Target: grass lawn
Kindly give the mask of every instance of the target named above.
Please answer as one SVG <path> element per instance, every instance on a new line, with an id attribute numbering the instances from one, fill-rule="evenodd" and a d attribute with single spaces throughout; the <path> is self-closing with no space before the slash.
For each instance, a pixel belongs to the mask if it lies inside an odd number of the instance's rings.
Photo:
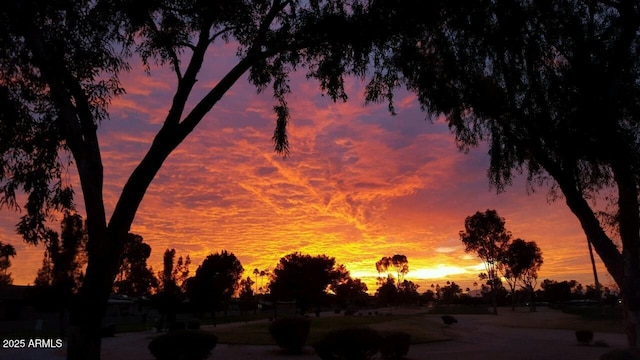
<path id="1" fill-rule="evenodd" d="M 370 327 L 379 331 L 397 330 L 406 332 L 410 334 L 412 343 L 423 343 L 450 339 L 442 333 L 442 320 L 438 317 L 428 316 L 424 314 L 413 314 L 411 315 L 354 316 L 329 316 L 317 318 L 311 318 L 311 329 L 307 344 L 312 344 L 320 339 L 328 332 L 335 329 L 354 327 Z M 219 328 L 210 330 L 219 337 L 219 343 L 236 344 L 270 345 L 274 343 L 268 331 L 269 322 L 259 322 Z"/>
<path id="2" fill-rule="evenodd" d="M 471 305 L 440 305 L 430 308 L 429 314 L 445 314 L 449 315 L 464 314 L 477 314 L 481 315 L 485 314 L 488 315 L 492 314 L 490 310 L 489 306 L 485 305 L 469 306 Z"/>
<path id="3" fill-rule="evenodd" d="M 624 320 L 623 310 L 621 305 L 617 305 L 613 307 L 609 305 L 605 305 L 601 308 L 595 305 L 591 306 L 567 306 L 562 308 L 562 312 L 568 314 L 577 315 L 583 323 L 584 328 L 590 329 L 594 331 L 607 332 L 623 332 L 624 328 L 623 326 Z"/>

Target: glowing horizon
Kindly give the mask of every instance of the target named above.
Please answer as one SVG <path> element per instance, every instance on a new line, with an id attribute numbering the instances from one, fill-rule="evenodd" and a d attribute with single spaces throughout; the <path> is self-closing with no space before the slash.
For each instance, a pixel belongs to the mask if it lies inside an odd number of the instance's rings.
<path id="1" fill-rule="evenodd" d="M 420 292 L 425 291 L 430 283 L 454 281 L 464 287 L 477 280 L 479 258 L 465 252 L 458 236 L 466 217 L 478 211 L 495 208 L 515 237 L 537 242 L 545 256 L 539 279 L 575 279 L 586 285 L 593 282 L 585 236 L 579 224 L 561 200 L 549 204 L 544 188 L 528 196 L 523 177 L 518 177 L 505 193 L 499 195 L 489 188 L 486 170 L 490 161 L 483 146 L 466 154 L 459 152 L 445 122 L 427 123 L 413 95 L 400 92 L 396 100 L 397 116 L 390 116 L 384 103 L 363 107 L 362 84 L 353 79 L 346 80 L 349 102 L 335 104 L 320 95 L 317 83 L 305 80 L 303 73 L 292 75 L 290 140 L 292 156 L 284 160 L 272 151 L 271 137 L 274 125 L 273 102 L 268 93 L 259 95 L 243 77 L 169 158 L 152 183 L 140 207 L 131 231 L 142 236 L 153 248 L 149 262 L 156 272 L 161 270 L 163 251 L 174 247 L 178 256 L 191 255 L 193 272 L 207 254 L 227 249 L 240 259 L 249 277 L 254 269 L 273 269 L 282 256 L 295 251 L 312 255 L 325 254 L 344 264 L 353 276 L 365 279 L 371 291 L 375 291 L 375 262 L 383 256 L 402 254 L 408 256 L 410 271 L 405 278 L 421 285 Z M 170 105 L 173 78 L 165 71 L 153 70 L 151 78 L 138 71 L 122 76 L 127 95 L 115 100 L 110 108 L 111 118 L 102 124 L 99 133 L 105 171 L 104 191 L 107 213 L 111 212 L 124 182 L 149 146 Z M 26 245 L 14 232 L 19 215 L 5 210 L 0 211 L 0 241 L 13 244 L 18 252 L 10 269 L 16 285 L 32 283 L 42 262 L 43 248 Z M 197 93 L 202 94 L 230 64 L 231 57 L 221 57 L 199 81 Z M 79 186 L 75 186 L 79 213 L 84 214 Z M 606 282 L 604 267 L 598 263 L 601 278 Z M 228 44 L 225 51 L 234 51 Z"/>

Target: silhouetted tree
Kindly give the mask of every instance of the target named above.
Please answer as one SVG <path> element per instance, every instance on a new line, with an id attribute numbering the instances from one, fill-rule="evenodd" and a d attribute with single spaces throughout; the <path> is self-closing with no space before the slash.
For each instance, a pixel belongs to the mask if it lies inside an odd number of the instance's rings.
<path id="1" fill-rule="evenodd" d="M 340 283 L 334 283 L 330 285 L 330 289 L 336 296 L 336 301 L 338 305 L 344 308 L 359 303 L 363 303 L 368 296 L 367 292 L 368 290 L 367 285 L 359 279 L 354 279 L 349 276 L 346 280 Z"/>
<path id="2" fill-rule="evenodd" d="M 349 275 L 343 265 L 337 265 L 334 258 L 323 255 L 313 256 L 309 255 L 305 255 L 295 252 L 282 257 L 273 271 L 273 277 L 269 286 L 272 297 L 277 300 L 295 300 L 301 314 L 303 314 L 312 306 L 319 306 L 324 299 L 327 289 L 332 286 L 334 287 L 347 281 Z"/>
<path id="3" fill-rule="evenodd" d="M 289 149 L 286 128 L 290 115 L 286 99 L 290 90 L 288 76 L 295 69 L 308 69 L 308 76 L 319 80 L 321 90 L 335 100 L 347 100 L 342 76 L 350 73 L 362 75 L 369 63 L 370 33 L 362 30 L 368 8 L 359 0 L 287 1 L 251 1 L 245 0 L 214 2 L 165 0 L 138 2 L 134 6 L 128 1 L 70 1 L 9 0 L 0 9 L 0 152 L 0 203 L 18 209 L 16 194 L 27 192 L 25 211 L 18 228 L 27 242 L 39 242 L 46 234 L 46 220 L 51 212 L 74 208 L 73 195 L 67 176 L 67 167 L 76 166 L 86 213 L 88 236 L 88 266 L 72 321 L 73 330 L 68 342 L 68 359 L 96 360 L 100 358 L 100 325 L 133 221 L 146 191 L 169 155 L 180 145 L 238 80 L 245 77 L 261 91 L 272 86 L 276 127 L 273 137 L 275 150 L 286 155 Z M 112 99 L 125 91 L 118 80 L 122 72 L 134 68 L 128 62 L 131 58 L 142 60 L 146 72 L 152 63 L 167 67 L 175 73 L 175 92 L 166 116 L 148 151 L 126 181 L 113 207 L 105 205 L 103 191 L 105 177 L 98 137 L 98 125 L 109 117 L 107 106 Z M 238 61 L 214 84 L 195 95 L 196 83 L 205 62 L 218 55 L 214 45 L 232 41 L 237 48 Z M 109 219 L 106 209 L 112 209 Z"/>
<path id="4" fill-rule="evenodd" d="M 417 290 L 418 290 L 419 286 L 411 281 L 403 280 L 402 283 L 398 284 L 398 291 L 397 293 L 398 303 L 408 305 L 416 305 L 419 301 L 420 295 Z"/>
<path id="5" fill-rule="evenodd" d="M 594 284 L 595 285 L 586 285 L 585 289 L 584 294 L 585 299 L 595 300 L 599 302 L 601 304 L 602 297 L 603 293 L 599 288 L 600 287 Z"/>
<path id="6" fill-rule="evenodd" d="M 191 260 L 188 254 L 184 260 L 181 255 L 176 262 L 175 258 L 176 249 L 167 249 L 163 255 L 163 270 L 158 273 L 158 292 L 152 296 L 153 302 L 162 316 L 157 326 L 160 331 L 167 322 L 169 327 L 176 321 L 177 310 L 184 297 L 184 286 L 189 274 L 189 267 Z"/>
<path id="7" fill-rule="evenodd" d="M 436 298 L 434 290 L 428 290 L 426 291 L 420 295 L 420 300 L 422 304 L 428 304 L 432 303 L 436 301 Z"/>
<path id="8" fill-rule="evenodd" d="M 13 281 L 11 274 L 7 271 L 11 264 L 10 258 L 16 256 L 16 252 L 14 247 L 10 244 L 4 244 L 0 241 L 0 287 L 2 286 L 11 285 Z"/>
<path id="9" fill-rule="evenodd" d="M 122 257 L 118 274 L 114 283 L 114 292 L 132 297 L 137 297 L 150 296 L 154 288 L 158 288 L 158 282 L 155 276 L 152 268 L 147 265 L 147 260 L 151 253 L 151 246 L 143 242 L 142 236 L 131 233 L 128 234 L 129 239 L 126 243 L 122 253 Z"/>
<path id="10" fill-rule="evenodd" d="M 162 292 L 174 294 L 178 294 L 184 289 L 184 283 L 189 276 L 189 267 L 191 263 L 189 255 L 184 258 L 181 256 L 175 261 L 175 249 L 166 249 L 163 258 L 163 270 L 158 273 L 158 281 L 159 291 Z"/>
<path id="11" fill-rule="evenodd" d="M 456 302 L 456 301 L 462 293 L 462 290 L 459 285 L 454 282 L 447 281 L 447 285 L 440 288 L 441 294 L 441 299 L 447 304 L 451 304 Z"/>
<path id="12" fill-rule="evenodd" d="M 386 278 L 378 278 L 378 282 L 379 286 L 376 290 L 375 297 L 378 305 L 385 306 L 394 306 L 398 304 L 398 289 L 396 285 L 396 281 L 394 277 L 389 274 Z"/>
<path id="13" fill-rule="evenodd" d="M 252 288 L 254 281 L 248 275 L 247 278 L 240 280 L 239 289 L 239 293 L 238 298 L 241 311 L 252 310 L 257 310 L 257 304 L 255 300 L 255 294 Z"/>
<path id="14" fill-rule="evenodd" d="M 265 277 L 267 277 L 267 279 L 270 275 L 270 271 L 268 269 L 264 269 L 259 272 L 259 274 L 261 282 L 260 287 L 261 292 L 264 292 L 265 290 L 263 283 Z"/>
<path id="15" fill-rule="evenodd" d="M 505 228 L 505 222 L 503 218 L 499 217 L 495 210 L 487 210 L 483 213 L 477 212 L 465 219 L 465 230 L 459 233 L 461 239 L 465 246 L 465 252 L 474 252 L 483 262 L 487 271 L 488 283 L 491 289 L 494 314 L 497 314 L 496 291 L 496 281 L 500 281 L 496 270 L 497 263 L 506 249 L 511 238 L 511 234 Z"/>
<path id="16" fill-rule="evenodd" d="M 391 89 L 402 84 L 415 91 L 422 106 L 434 115 L 444 115 L 452 130 L 461 149 L 467 151 L 483 142 L 488 143 L 491 158 L 489 172 L 490 182 L 499 192 L 511 185 L 514 175 L 524 173 L 530 186 L 549 186 L 551 198 L 562 198 L 577 218 L 589 241 L 622 291 L 628 325 L 629 345 L 640 346 L 640 151 L 640 32 L 640 8 L 635 0 L 607 1 L 510 1 L 483 0 L 470 2 L 425 1 L 379 2 L 386 12 L 390 25 L 386 27 L 388 55 L 378 62 L 386 68 L 369 87 L 376 90 L 372 99 L 382 100 L 390 97 Z M 597 216 L 594 198 L 601 198 L 609 205 L 618 225 L 609 234 Z M 622 246 L 616 247 L 617 238 Z"/>
<path id="17" fill-rule="evenodd" d="M 505 278 L 509 284 L 512 301 L 512 310 L 515 310 L 515 288 L 518 283 L 527 291 L 531 311 L 535 311 L 534 292 L 537 281 L 538 271 L 543 263 L 542 252 L 535 242 L 530 242 L 520 239 L 515 239 L 508 247 L 500 259 L 500 268 Z"/>
<path id="18" fill-rule="evenodd" d="M 259 272 L 258 268 L 254 268 L 253 273 L 255 277 L 255 281 L 254 283 L 256 287 L 255 290 L 256 295 L 258 292 L 258 277 L 260 274 L 260 270 Z"/>
<path id="19" fill-rule="evenodd" d="M 65 298 L 68 306 L 69 297 L 60 295 L 63 293 L 68 294 L 76 292 L 80 285 L 83 277 L 83 267 L 86 261 L 85 253 L 86 233 L 83 220 L 81 216 L 77 214 L 66 213 L 61 222 L 61 232 L 59 234 L 52 230 L 47 231 L 45 240 L 45 254 L 42 268 L 38 270 L 38 275 L 34 282 L 36 286 L 55 287 L 60 293 L 59 297 Z"/>
<path id="20" fill-rule="evenodd" d="M 208 255 L 197 269 L 194 276 L 187 281 L 187 292 L 192 303 L 201 311 L 211 311 L 213 315 L 216 310 L 224 309 L 225 315 L 230 301 L 239 286 L 239 281 L 244 270 L 240 262 L 234 254 L 224 250 L 220 252 Z"/>
<path id="21" fill-rule="evenodd" d="M 382 272 L 388 272 L 391 268 L 395 269 L 397 276 L 397 281 L 398 285 L 404 280 L 404 276 L 409 272 L 408 260 L 406 256 L 400 254 L 396 254 L 390 257 L 382 257 L 376 264 L 376 269 L 380 275 Z"/>
<path id="22" fill-rule="evenodd" d="M 554 304 L 565 302 L 573 299 L 576 288 L 579 284 L 576 280 L 562 281 L 560 282 L 552 280 L 546 279 L 542 281 L 540 286 L 543 291 L 543 295 L 546 300 L 551 303 L 556 303 Z"/>
<path id="23" fill-rule="evenodd" d="M 46 299 L 40 305 L 49 308 L 54 308 L 59 312 L 60 336 L 65 336 L 64 320 L 66 312 L 70 308 L 73 296 L 77 291 L 83 279 L 83 269 L 86 259 L 85 255 L 86 233 L 82 217 L 77 214 L 65 213 L 61 222 L 61 230 L 60 235 L 52 230 L 48 230 L 44 239 L 46 248 L 42 266 L 38 271 L 34 283 L 37 289 L 38 299 Z"/>

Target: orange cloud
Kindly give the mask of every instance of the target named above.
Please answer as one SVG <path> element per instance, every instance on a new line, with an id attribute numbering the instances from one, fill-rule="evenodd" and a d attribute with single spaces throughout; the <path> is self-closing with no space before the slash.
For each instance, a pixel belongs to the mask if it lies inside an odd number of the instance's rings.
<path id="1" fill-rule="evenodd" d="M 486 148 L 475 150 L 465 155 L 458 151 L 446 124 L 440 119 L 431 124 L 419 110 L 414 96 L 405 93 L 398 96 L 396 116 L 390 116 L 384 103 L 363 107 L 362 84 L 352 78 L 346 83 L 350 98 L 347 103 L 333 103 L 320 95 L 317 84 L 296 73 L 292 78 L 290 141 L 291 157 L 283 159 L 272 151 L 271 139 L 274 123 L 273 102 L 268 93 L 258 95 L 244 78 L 227 94 L 186 141 L 170 156 L 150 187 L 139 210 L 131 231 L 141 235 L 153 248 L 150 264 L 159 271 L 165 248 L 175 248 L 178 254 L 191 256 L 194 268 L 210 253 L 225 249 L 237 254 L 249 275 L 253 268 L 272 269 L 281 256 L 295 251 L 333 256 L 356 276 L 366 279 L 371 291 L 375 289 L 375 262 L 382 257 L 398 253 L 407 255 L 411 267 L 406 279 L 419 283 L 423 292 L 432 284 L 449 280 L 473 283 L 481 269 L 478 257 L 465 253 L 458 237 L 466 216 L 491 208 L 507 219 L 507 227 L 518 237 L 537 242 L 544 254 L 545 262 L 540 273 L 541 278 L 574 279 L 590 284 L 590 268 L 584 236 L 576 220 L 561 202 L 548 204 L 543 190 L 528 197 L 521 177 L 505 194 L 497 195 L 488 188 Z M 112 104 L 112 118 L 104 123 L 99 132 L 104 156 L 106 207 L 111 211 L 126 179 L 147 150 L 171 102 L 172 77 L 162 70 L 154 70 L 151 78 L 133 72 L 122 77 L 129 93 Z M 16 215 L 3 210 L 0 218 L 2 238 L 16 245 L 19 254 L 12 269 L 17 283 L 31 283 L 42 258 L 42 248 L 27 247 L 13 233 Z M 215 76 L 229 65 L 222 62 L 209 64 L 198 85 L 200 94 L 217 81 Z"/>

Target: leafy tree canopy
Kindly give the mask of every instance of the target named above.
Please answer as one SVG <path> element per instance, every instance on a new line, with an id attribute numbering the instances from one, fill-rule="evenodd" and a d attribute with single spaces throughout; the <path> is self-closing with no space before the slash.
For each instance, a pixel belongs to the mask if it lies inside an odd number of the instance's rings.
<path id="1" fill-rule="evenodd" d="M 501 265 L 504 267 L 505 277 L 521 282 L 522 286 L 527 287 L 533 287 L 536 283 L 532 283 L 537 278 L 537 274 L 543 262 L 542 252 L 535 242 L 528 242 L 518 238 L 511 242 L 500 260 Z"/>
<path id="2" fill-rule="evenodd" d="M 114 286 L 114 292 L 134 297 L 149 296 L 158 285 L 158 281 L 154 275 L 153 269 L 147 265 L 147 260 L 151 253 L 151 246 L 143 242 L 142 236 L 136 234 L 130 233 L 122 257 L 120 268 Z"/>
<path id="3" fill-rule="evenodd" d="M 465 252 L 475 252 L 487 265 L 496 264 L 507 247 L 511 237 L 511 233 L 506 230 L 504 219 L 500 217 L 495 210 L 488 209 L 484 213 L 478 212 L 471 216 L 465 218 L 465 230 L 459 233 L 461 239 L 465 246 Z"/>
<path id="4" fill-rule="evenodd" d="M 197 269 L 194 277 L 187 279 L 187 293 L 191 301 L 195 303 L 201 310 L 210 310 L 214 311 L 222 308 L 226 309 L 226 306 L 238 288 L 241 277 L 244 270 L 240 262 L 234 254 L 224 250 L 220 252 L 208 255 Z"/>
<path id="5" fill-rule="evenodd" d="M 484 212 L 476 212 L 473 216 L 468 216 L 465 220 L 465 230 L 459 233 L 461 239 L 465 246 L 465 252 L 471 252 L 476 253 L 483 262 L 487 272 L 486 275 L 491 291 L 491 295 L 494 307 L 494 313 L 497 314 L 496 290 L 499 286 L 500 282 L 497 272 L 498 263 L 506 250 L 511 239 L 511 233 L 506 230 L 505 225 L 505 220 L 499 216 L 495 210 L 488 209 Z"/>
<path id="6" fill-rule="evenodd" d="M 67 306 L 70 295 L 78 290 L 84 276 L 83 268 L 86 264 L 86 231 L 83 219 L 80 215 L 76 214 L 66 213 L 61 222 L 61 230 L 60 234 L 50 229 L 47 233 L 45 254 L 42 268 L 38 270 L 37 276 L 34 282 L 36 286 L 52 287 L 56 293 L 56 298 L 63 302 L 62 306 Z"/>
<path id="7" fill-rule="evenodd" d="M 390 257 L 382 257 L 376 264 L 376 269 L 379 274 L 387 271 L 392 268 L 396 270 L 398 282 L 399 285 L 403 280 L 404 276 L 409 272 L 408 260 L 406 256 L 401 254 L 396 254 Z"/>
<path id="8" fill-rule="evenodd" d="M 323 299 L 326 292 L 329 287 L 335 288 L 346 281 L 350 275 L 343 265 L 336 264 L 335 259 L 324 255 L 313 256 L 309 255 L 305 255 L 295 252 L 282 257 L 273 272 L 273 277 L 269 287 L 272 296 L 279 300 L 295 300 L 302 313 L 311 305 L 318 305 Z"/>
<path id="9" fill-rule="evenodd" d="M 381 66 L 391 75 L 377 82 L 377 88 L 388 89 L 404 84 L 418 95 L 419 102 L 432 114 L 444 116 L 455 134 L 459 147 L 466 151 L 484 142 L 488 142 L 491 159 L 488 178 L 498 191 L 503 191 L 517 174 L 525 174 L 532 190 L 538 185 L 548 186 L 552 198 L 563 196 L 616 282 L 629 290 L 627 304 L 632 304 L 636 318 L 640 318 L 640 280 L 640 224 L 638 183 L 640 179 L 640 30 L 640 9 L 636 1 L 511 1 L 482 0 L 474 2 L 435 1 L 423 6 L 413 1 L 385 3 L 392 18 L 401 13 L 408 25 L 392 28 L 388 37 L 389 52 Z M 599 197 L 607 206 L 603 220 L 592 200 Z M 624 257 L 616 245 L 618 239 L 622 244 L 622 251 L 632 255 Z M 428 6 L 427 17 L 414 10 Z M 634 271 L 624 271 L 625 264 Z"/>

